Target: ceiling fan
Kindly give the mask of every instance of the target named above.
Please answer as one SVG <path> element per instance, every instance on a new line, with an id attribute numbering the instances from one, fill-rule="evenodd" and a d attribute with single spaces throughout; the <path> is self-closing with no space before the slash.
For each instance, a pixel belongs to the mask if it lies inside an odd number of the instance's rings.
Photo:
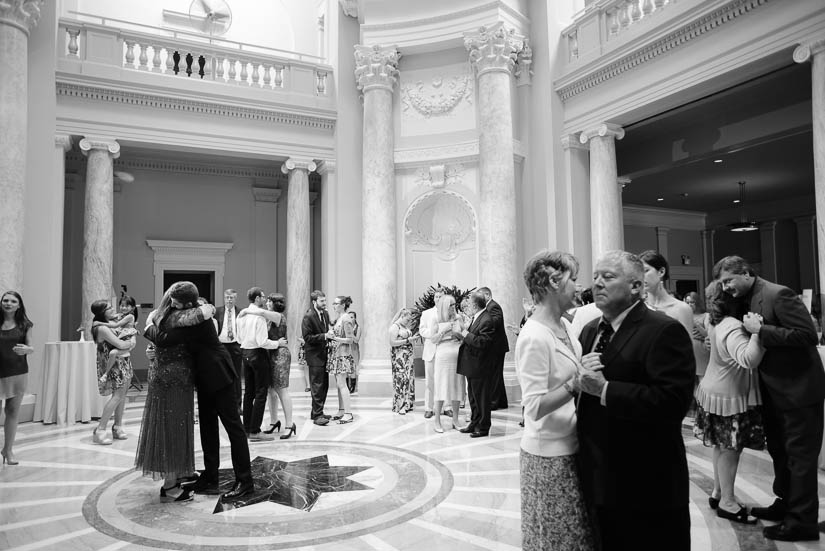
<path id="1" fill-rule="evenodd" d="M 203 31 L 213 36 L 218 36 L 227 32 L 231 25 L 232 21 L 232 12 L 226 0 L 193 0 L 189 9 L 189 17 L 193 24 L 202 26 Z"/>

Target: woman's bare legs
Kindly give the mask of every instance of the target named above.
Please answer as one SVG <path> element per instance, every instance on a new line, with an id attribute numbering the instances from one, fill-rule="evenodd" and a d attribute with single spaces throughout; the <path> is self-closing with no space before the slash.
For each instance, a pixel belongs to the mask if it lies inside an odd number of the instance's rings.
<path id="1" fill-rule="evenodd" d="M 23 395 L 19 395 L 5 400 L 4 411 L 5 415 L 4 430 L 4 438 L 3 453 L 11 464 L 14 460 L 13 446 L 15 441 L 18 424 L 18 418 L 20 407 L 22 403 Z"/>
<path id="2" fill-rule="evenodd" d="M 293 422 L 292 412 L 293 414 L 293 406 L 291 396 L 289 392 L 289 388 L 279 388 L 274 391 L 280 399 L 284 414 L 284 428 L 285 430 L 292 426 Z M 270 393 L 272 393 L 273 389 L 270 389 Z"/>

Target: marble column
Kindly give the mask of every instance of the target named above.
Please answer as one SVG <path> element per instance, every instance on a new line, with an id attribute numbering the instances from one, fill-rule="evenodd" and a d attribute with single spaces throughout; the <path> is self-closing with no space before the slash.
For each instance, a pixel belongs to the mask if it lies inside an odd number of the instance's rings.
<path id="1" fill-rule="evenodd" d="M 578 134 L 569 134 L 562 137 L 561 141 L 564 153 L 565 175 L 564 188 L 567 199 L 564 205 L 565 220 L 563 233 L 566 234 L 569 251 L 577 257 L 580 263 L 580 271 L 579 280 L 585 283 L 585 288 L 592 277 L 592 246 L 590 238 L 590 227 L 589 148 L 587 144 L 582 144 Z"/>
<path id="2" fill-rule="evenodd" d="M 394 169 L 393 89 L 397 79 L 399 54 L 395 46 L 367 46 L 355 45 L 355 75 L 358 88 L 363 94 L 364 117 L 363 121 L 362 194 L 362 280 L 363 311 L 359 319 L 363 331 L 360 345 L 362 362 L 365 366 L 386 365 L 389 360 L 387 333 L 392 317 L 399 306 L 397 299 L 396 189 Z"/>
<path id="3" fill-rule="evenodd" d="M 321 237 L 321 257 L 324 268 L 321 275 L 321 288 L 334 292 L 339 292 L 336 275 L 337 271 L 337 244 L 336 239 L 338 210 L 336 201 L 338 189 L 336 177 L 336 162 L 332 160 L 322 160 L 318 162 L 317 172 L 321 177 L 321 218 L 324 222 Z M 357 305 L 360 312 L 361 305 Z"/>
<path id="4" fill-rule="evenodd" d="M 819 304 L 825 305 L 825 254 L 825 37 L 798 46 L 793 53 L 793 59 L 798 63 L 810 61 L 812 66 L 812 111 L 814 174 L 817 230 L 817 241 Z M 825 308 L 822 308 L 823 312 L 821 321 L 825 321 Z"/>
<path id="5" fill-rule="evenodd" d="M 55 146 L 53 160 L 57 180 L 53 188 L 59 191 L 46 198 L 44 202 L 47 209 L 46 214 L 58 230 L 49 233 L 48 254 L 48 268 L 51 274 L 64 274 L 63 256 L 64 236 L 65 191 L 66 185 L 65 162 L 65 155 L 72 147 L 72 140 L 70 136 L 65 134 L 56 134 L 54 142 Z M 53 277 L 49 279 L 48 288 L 44 289 L 44 298 L 50 305 L 56 305 L 56 314 L 48 317 L 44 342 L 58 341 L 61 337 L 61 311 L 63 287 L 63 277 Z"/>
<path id="6" fill-rule="evenodd" d="M 617 182 L 617 171 L 615 141 L 624 137 L 624 131 L 619 125 L 604 123 L 580 132 L 580 143 L 590 143 L 590 207 L 592 252 L 594 260 L 609 250 L 618 250 L 624 248 L 621 189 Z"/>
<path id="7" fill-rule="evenodd" d="M 523 287 L 517 262 L 518 252 L 511 88 L 516 58 L 524 43 L 502 21 L 488 27 L 482 27 L 477 31 L 464 34 L 464 44 L 469 53 L 469 59 L 474 69 L 477 81 L 479 144 L 479 257 L 480 285 L 489 287 L 502 308 L 506 321 L 515 323 L 521 316 L 519 296 Z"/>
<path id="8" fill-rule="evenodd" d="M 817 276 L 818 272 L 816 261 L 817 254 L 816 217 L 811 215 L 810 216 L 798 217 L 793 219 L 796 225 L 797 230 L 798 252 L 798 260 L 800 280 L 800 285 L 802 289 L 812 289 L 815 296 L 819 294 L 820 290 L 819 283 Z"/>
<path id="9" fill-rule="evenodd" d="M 0 215 L 4 228 L 0 235 L 0 257 L 6 260 L 0 263 L 0 292 L 11 289 L 23 291 L 24 218 L 28 123 L 28 39 L 31 29 L 39 22 L 42 0 L 8 0 L 0 3 L 0 198 Z"/>
<path id="10" fill-rule="evenodd" d="M 711 229 L 709 230 L 703 230 L 700 232 L 701 238 L 701 243 L 703 267 L 706 278 L 705 280 L 708 284 L 713 278 L 712 272 L 714 265 L 714 242 L 715 230 Z"/>
<path id="11" fill-rule="evenodd" d="M 87 157 L 85 202 L 84 207 L 83 257 L 82 270 L 82 317 L 86 331 L 86 338 L 91 340 L 90 325 L 91 316 L 90 305 L 97 300 L 111 300 L 113 296 L 112 277 L 114 232 L 113 215 L 113 160 L 119 157 L 120 145 L 112 138 L 86 136 L 79 144 L 81 150 Z"/>
<path id="12" fill-rule="evenodd" d="M 776 242 L 776 231 L 777 221 L 774 220 L 760 223 L 759 225 L 761 256 L 761 266 L 760 275 L 769 281 L 777 281 L 778 268 Z"/>
<path id="13" fill-rule="evenodd" d="M 309 306 L 311 289 L 310 254 L 311 254 L 310 237 L 309 172 L 316 170 L 316 165 L 311 159 L 301 158 L 290 158 L 280 167 L 283 173 L 288 174 L 287 201 L 287 218 L 286 269 L 287 293 L 286 291 L 288 340 L 293 360 L 297 362 L 299 345 L 298 340 L 303 316 Z"/>

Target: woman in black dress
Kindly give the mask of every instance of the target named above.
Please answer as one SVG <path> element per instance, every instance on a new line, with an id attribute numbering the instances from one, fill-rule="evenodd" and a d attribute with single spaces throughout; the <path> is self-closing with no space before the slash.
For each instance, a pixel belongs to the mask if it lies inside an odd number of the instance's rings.
<path id="1" fill-rule="evenodd" d="M 28 319 L 21 295 L 14 291 L 7 291 L 0 299 L 0 306 L 2 310 L 2 325 L 0 329 L 0 399 L 5 402 L 4 442 L 1 453 L 3 464 L 15 465 L 19 463 L 15 458 L 12 448 L 15 440 L 21 403 L 26 390 L 28 369 L 26 355 L 33 353 L 31 341 L 32 322 Z"/>

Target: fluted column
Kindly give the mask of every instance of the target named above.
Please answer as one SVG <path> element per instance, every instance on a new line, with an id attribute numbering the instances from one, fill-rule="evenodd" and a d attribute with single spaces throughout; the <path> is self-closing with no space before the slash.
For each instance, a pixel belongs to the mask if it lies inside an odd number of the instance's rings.
<path id="1" fill-rule="evenodd" d="M 119 157 L 120 145 L 114 139 L 99 137 L 85 137 L 79 142 L 80 149 L 87 157 L 83 244 L 82 285 L 82 313 L 87 339 L 91 339 L 89 322 L 91 318 L 90 305 L 97 300 L 111 300 L 113 295 L 112 278 L 114 229 L 113 220 L 113 160 Z"/>
<path id="2" fill-rule="evenodd" d="M 336 178 L 336 162 L 332 160 L 322 160 L 318 162 L 317 172 L 321 177 L 321 215 L 324 225 L 321 236 L 321 256 L 323 269 L 321 275 L 321 287 L 332 292 L 352 292 L 347 289 L 340 289 L 337 284 L 336 271 L 337 261 L 337 249 L 335 236 L 337 232 L 337 218 L 338 212 L 336 199 L 338 190 Z M 358 307 L 360 312 L 360 303 Z"/>
<path id="3" fill-rule="evenodd" d="M 798 46 L 793 53 L 793 59 L 799 63 L 810 61 L 812 66 L 812 108 L 814 174 L 817 233 L 817 253 L 819 269 L 818 283 L 820 304 L 825 304 L 825 253 L 825 37 L 818 40 Z"/>
<path id="4" fill-rule="evenodd" d="M 311 289 L 310 254 L 310 215 L 308 174 L 316 169 L 316 164 L 310 159 L 290 158 L 280 167 L 283 173 L 288 174 L 287 205 L 286 277 L 287 281 L 287 336 L 293 360 L 298 361 L 298 339 L 303 315 L 309 306 Z"/>
<path id="5" fill-rule="evenodd" d="M 615 140 L 624 138 L 624 131 L 619 125 L 605 123 L 581 132 L 580 137 L 581 143 L 590 143 L 590 202 L 592 253 L 594 260 L 607 251 L 624 248 L 621 188 L 617 183 L 617 170 Z"/>
<path id="6" fill-rule="evenodd" d="M 586 277 L 588 281 L 592 274 L 592 261 L 590 231 L 590 225 L 589 146 L 581 143 L 578 134 L 568 134 L 561 138 L 562 147 L 564 152 L 565 178 L 563 182 L 565 199 L 563 204 L 564 214 L 563 225 L 566 245 L 559 245 L 576 256 L 580 263 L 580 277 Z"/>
<path id="7" fill-rule="evenodd" d="M 22 292 L 23 247 L 24 237 L 24 193 L 26 174 L 27 145 L 28 57 L 28 38 L 30 31 L 39 21 L 42 0 L 7 0 L 0 3 L 0 199 L 0 217 L 4 228 L 0 235 L 0 272 L 0 293 L 11 288 Z"/>
<path id="8" fill-rule="evenodd" d="M 464 34 L 464 43 L 477 78 L 479 143 L 479 251 L 480 285 L 489 286 L 497 302 L 501 304 L 507 322 L 515 322 L 520 316 L 519 290 L 522 286 L 517 262 L 518 244 L 516 217 L 515 174 L 513 146 L 511 87 L 516 56 L 524 42 L 500 22 L 489 27 L 482 27 L 478 31 Z"/>
<path id="9" fill-rule="evenodd" d="M 364 116 L 363 122 L 362 227 L 362 282 L 363 312 L 359 320 L 363 329 L 361 344 L 361 356 L 364 364 L 386 364 L 389 360 L 387 332 L 392 317 L 397 307 L 396 208 L 393 152 L 393 89 L 397 79 L 399 54 L 395 46 L 381 47 L 355 45 L 355 74 L 358 88 L 363 94 Z"/>

